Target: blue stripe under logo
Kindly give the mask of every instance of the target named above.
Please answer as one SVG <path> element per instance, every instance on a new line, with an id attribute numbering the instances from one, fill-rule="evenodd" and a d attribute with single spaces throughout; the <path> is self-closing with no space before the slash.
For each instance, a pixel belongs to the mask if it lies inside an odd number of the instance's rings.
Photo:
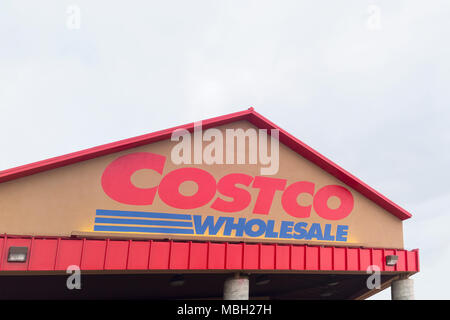
<path id="1" fill-rule="evenodd" d="M 192 219 L 192 215 L 168 213 L 148 212 L 125 211 L 97 209 L 94 227 L 94 231 L 128 232 L 139 233 L 179 234 L 194 234 Z"/>

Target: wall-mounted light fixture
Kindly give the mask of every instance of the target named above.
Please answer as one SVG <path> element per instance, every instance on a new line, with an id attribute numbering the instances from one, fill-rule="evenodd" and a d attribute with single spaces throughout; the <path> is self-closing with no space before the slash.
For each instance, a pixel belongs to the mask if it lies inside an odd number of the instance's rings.
<path id="1" fill-rule="evenodd" d="M 261 285 L 268 285 L 266 284 L 270 283 L 270 278 L 266 275 L 258 275 L 255 280 L 255 284 L 260 286 Z"/>
<path id="2" fill-rule="evenodd" d="M 331 296 L 334 294 L 331 292 L 324 292 L 320 294 L 320 296 L 326 298 Z"/>
<path id="3" fill-rule="evenodd" d="M 14 247 L 14 246 L 9 248 L 7 261 L 10 262 L 24 263 L 27 259 L 28 247 Z"/>
<path id="4" fill-rule="evenodd" d="M 386 258 L 386 265 L 389 266 L 395 266 L 397 264 L 398 260 L 398 256 L 396 255 L 387 255 Z"/>
<path id="5" fill-rule="evenodd" d="M 170 286 L 175 287 L 183 286 L 185 282 L 183 275 L 177 275 L 173 276 L 169 283 Z"/>

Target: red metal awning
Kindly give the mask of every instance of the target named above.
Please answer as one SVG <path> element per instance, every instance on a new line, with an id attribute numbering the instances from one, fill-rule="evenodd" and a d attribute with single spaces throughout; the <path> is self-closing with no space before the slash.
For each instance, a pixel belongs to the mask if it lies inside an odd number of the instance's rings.
<path id="1" fill-rule="evenodd" d="M 403 272 L 412 274 L 419 271 L 419 256 L 418 249 L 412 251 L 391 249 L 299 245 L 232 243 L 148 240 L 85 239 L 49 237 L 31 237 L 3 235 L 0 239 L 0 271 L 51 271 L 66 270 L 69 265 L 79 266 L 81 270 L 103 271 L 112 270 L 162 270 L 166 271 L 175 270 L 203 271 L 212 270 L 296 271 L 313 272 L 327 271 L 332 272 L 365 272 L 370 265 L 378 266 L 381 272 Z M 7 262 L 8 251 L 11 246 L 28 247 L 28 257 L 25 263 Z M 386 255 L 398 255 L 397 266 L 387 266 L 385 262 Z"/>

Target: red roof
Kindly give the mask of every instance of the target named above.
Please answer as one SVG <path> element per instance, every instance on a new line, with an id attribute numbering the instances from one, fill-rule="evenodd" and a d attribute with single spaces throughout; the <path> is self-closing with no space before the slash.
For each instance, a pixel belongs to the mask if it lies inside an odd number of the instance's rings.
<path id="1" fill-rule="evenodd" d="M 202 121 L 202 127 L 206 129 L 212 127 L 218 126 L 241 120 L 246 120 L 261 129 L 279 129 L 279 141 L 321 168 L 397 217 L 402 220 L 410 218 L 411 214 L 385 197 L 381 194 L 342 168 L 270 121 L 255 111 L 251 107 L 250 109 Z M 166 139 L 170 139 L 172 132 L 177 129 L 185 129 L 193 132 L 194 122 L 184 125 L 107 144 L 64 155 L 2 171 L 0 171 L 0 183 L 52 169 L 91 159 L 101 156 L 144 145 Z"/>

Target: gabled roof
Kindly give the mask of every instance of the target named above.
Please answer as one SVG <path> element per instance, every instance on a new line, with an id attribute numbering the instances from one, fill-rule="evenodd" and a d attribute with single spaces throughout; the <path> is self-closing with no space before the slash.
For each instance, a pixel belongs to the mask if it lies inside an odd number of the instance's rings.
<path id="1" fill-rule="evenodd" d="M 258 113 L 252 107 L 251 109 L 217 117 L 202 121 L 202 127 L 205 129 L 222 125 L 241 120 L 246 120 L 260 129 L 279 129 L 279 141 L 303 157 L 307 159 L 355 190 L 374 202 L 395 216 L 402 220 L 410 218 L 411 214 L 385 197 L 381 194 L 345 170 L 276 125 Z M 5 170 L 0 172 L 0 183 L 52 169 L 91 159 L 105 155 L 163 140 L 170 139 L 172 132 L 176 129 L 185 129 L 191 131 L 194 129 L 194 122 L 184 125 L 107 144 L 64 155 Z"/>

